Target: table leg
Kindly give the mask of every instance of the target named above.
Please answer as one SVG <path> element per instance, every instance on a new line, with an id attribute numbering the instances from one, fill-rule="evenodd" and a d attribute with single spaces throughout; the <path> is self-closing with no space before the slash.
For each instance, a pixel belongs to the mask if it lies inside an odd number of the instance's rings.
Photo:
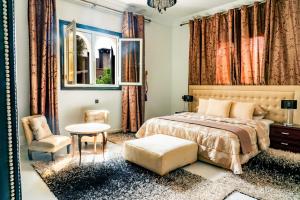
<path id="1" fill-rule="evenodd" d="M 97 149 L 96 151 L 97 145 L 97 136 L 98 135 L 94 136 L 94 152 L 96 155 Z"/>
<path id="2" fill-rule="evenodd" d="M 72 135 L 72 157 L 74 157 L 75 153 L 75 135 Z"/>
<path id="3" fill-rule="evenodd" d="M 79 156 L 79 165 L 81 165 L 81 148 L 82 146 L 81 141 L 81 137 L 82 136 L 78 135 L 78 142 Z"/>
<path id="4" fill-rule="evenodd" d="M 104 155 L 105 145 L 105 133 L 104 132 L 100 133 L 102 134 L 102 147 L 103 161 L 105 159 Z"/>

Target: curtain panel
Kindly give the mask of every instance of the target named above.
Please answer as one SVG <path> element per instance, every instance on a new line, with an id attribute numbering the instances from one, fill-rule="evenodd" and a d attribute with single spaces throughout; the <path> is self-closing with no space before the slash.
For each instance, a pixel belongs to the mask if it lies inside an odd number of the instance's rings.
<path id="1" fill-rule="evenodd" d="M 136 132 L 140 127 L 144 121 L 145 105 L 145 60 L 143 57 L 143 86 L 122 86 L 122 126 L 123 132 Z M 144 30 L 144 16 L 139 15 L 135 15 L 130 12 L 125 12 L 123 16 L 122 31 L 122 38 L 141 38 L 145 41 Z M 124 78 L 125 82 L 136 81 L 137 75 L 135 74 L 135 70 L 130 66 L 135 66 L 137 59 L 132 54 L 128 53 L 122 56 L 122 63 L 126 63 L 124 70 L 125 75 Z M 144 51 L 145 42 L 144 41 L 143 49 L 143 53 Z"/>
<path id="2" fill-rule="evenodd" d="M 54 134 L 59 134 L 58 117 L 57 77 L 57 52 L 56 46 L 57 41 L 56 18 L 56 0 L 28 0 L 28 14 L 30 57 L 30 107 L 31 115 L 41 114 L 46 116 L 50 128 Z"/>
<path id="3" fill-rule="evenodd" d="M 189 21 L 190 33 L 189 62 L 189 85 L 263 85 L 299 84 L 300 74 L 299 57 L 300 59 L 299 43 L 300 39 L 299 34 L 300 2 L 296 0 L 270 0 L 261 4 L 256 1 L 252 7 L 243 6 L 239 9 L 233 9 L 224 14 L 219 13 L 212 16 Z"/>
<path id="4" fill-rule="evenodd" d="M 266 78 L 269 85 L 300 85 L 300 0 L 267 0 L 266 5 L 266 12 L 265 47 L 265 53 L 264 62 L 266 70 Z"/>

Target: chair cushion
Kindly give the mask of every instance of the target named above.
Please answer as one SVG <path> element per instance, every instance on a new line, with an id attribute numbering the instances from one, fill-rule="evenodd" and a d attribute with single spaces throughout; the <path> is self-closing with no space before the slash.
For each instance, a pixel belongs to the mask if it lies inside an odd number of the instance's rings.
<path id="1" fill-rule="evenodd" d="M 47 121 L 45 117 L 43 116 L 39 116 L 32 118 L 29 120 L 31 129 L 34 136 L 35 140 L 41 140 L 48 137 L 52 135 L 52 133 L 47 123 Z"/>
<path id="2" fill-rule="evenodd" d="M 130 161 L 148 169 L 161 175 L 168 173 L 170 171 L 191 163 L 195 162 L 197 159 L 197 153 L 198 147 L 196 143 L 191 141 L 178 138 L 160 134 L 155 135 L 139 139 L 128 141 L 124 143 L 123 155 L 126 160 Z"/>
<path id="3" fill-rule="evenodd" d="M 87 122 L 91 122 L 106 123 L 108 119 L 108 111 L 104 110 L 86 110 L 84 116 L 85 114 L 84 121 Z"/>
<path id="4" fill-rule="evenodd" d="M 71 138 L 67 136 L 57 135 L 51 135 L 51 136 L 38 141 L 37 140 L 33 141 L 29 147 L 30 150 L 46 152 L 54 152 L 70 144 L 71 142 Z"/>

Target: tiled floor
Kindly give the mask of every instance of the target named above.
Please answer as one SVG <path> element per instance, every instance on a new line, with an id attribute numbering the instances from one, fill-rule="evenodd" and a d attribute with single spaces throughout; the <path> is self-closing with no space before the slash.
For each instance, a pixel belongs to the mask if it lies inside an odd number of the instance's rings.
<path id="1" fill-rule="evenodd" d="M 31 160 L 30 162 L 27 158 L 26 150 L 26 147 L 21 147 L 21 171 L 22 191 L 22 199 L 25 200 L 55 200 L 56 198 L 43 181 L 38 174 L 33 168 L 31 165 Z"/>
<path id="2" fill-rule="evenodd" d="M 226 198 L 224 199 L 226 200 L 258 200 L 254 198 L 253 198 L 239 192 L 236 191 L 232 193 Z"/>
<path id="3" fill-rule="evenodd" d="M 23 200 L 41 200 L 39 199 L 47 200 L 51 200 L 56 199 L 52 192 L 51 192 L 47 186 L 36 172 L 31 165 L 32 161 L 28 161 L 26 153 L 21 153 L 21 167 L 22 189 Z M 195 163 L 188 166 L 184 167 L 184 169 L 190 172 L 201 176 L 205 178 L 210 180 L 215 181 L 225 175 L 225 170 L 221 168 L 208 164 L 199 161 Z M 111 144 L 113 143 L 108 143 L 107 148 L 106 146 L 106 151 L 112 151 L 121 152 L 121 145 Z M 248 199 L 243 197 L 239 194 L 234 194 L 227 200 L 254 200 L 252 199 Z M 23 147 L 21 152 L 26 152 L 26 148 Z M 66 153 L 61 151 L 59 154 L 63 155 Z"/>

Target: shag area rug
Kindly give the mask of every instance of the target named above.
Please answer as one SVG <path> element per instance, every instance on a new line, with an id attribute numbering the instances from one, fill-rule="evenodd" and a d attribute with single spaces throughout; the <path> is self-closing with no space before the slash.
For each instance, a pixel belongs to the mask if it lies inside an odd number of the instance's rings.
<path id="1" fill-rule="evenodd" d="M 268 152 L 263 152 L 250 161 L 243 167 L 244 173 L 241 175 L 235 175 L 228 171 L 225 176 L 215 181 L 206 180 L 200 176 L 193 174 L 182 169 L 178 169 L 162 177 L 140 167 L 123 160 L 120 154 L 107 152 L 105 161 L 101 160 L 91 162 L 83 156 L 83 165 L 78 166 L 78 160 L 70 157 L 55 162 L 45 163 L 40 161 L 33 164 L 34 167 L 51 190 L 58 199 L 119 199 L 131 199 L 164 200 L 168 199 L 177 200 L 183 200 L 187 199 L 196 200 L 222 200 L 232 192 L 237 191 L 258 199 L 279 200 L 300 200 L 300 155 L 270 149 Z"/>
<path id="2" fill-rule="evenodd" d="M 115 144 L 122 144 L 126 141 L 134 139 L 136 139 L 135 134 L 133 133 L 125 133 L 127 134 L 121 133 L 110 133 L 109 135 L 108 133 L 107 140 Z"/>

